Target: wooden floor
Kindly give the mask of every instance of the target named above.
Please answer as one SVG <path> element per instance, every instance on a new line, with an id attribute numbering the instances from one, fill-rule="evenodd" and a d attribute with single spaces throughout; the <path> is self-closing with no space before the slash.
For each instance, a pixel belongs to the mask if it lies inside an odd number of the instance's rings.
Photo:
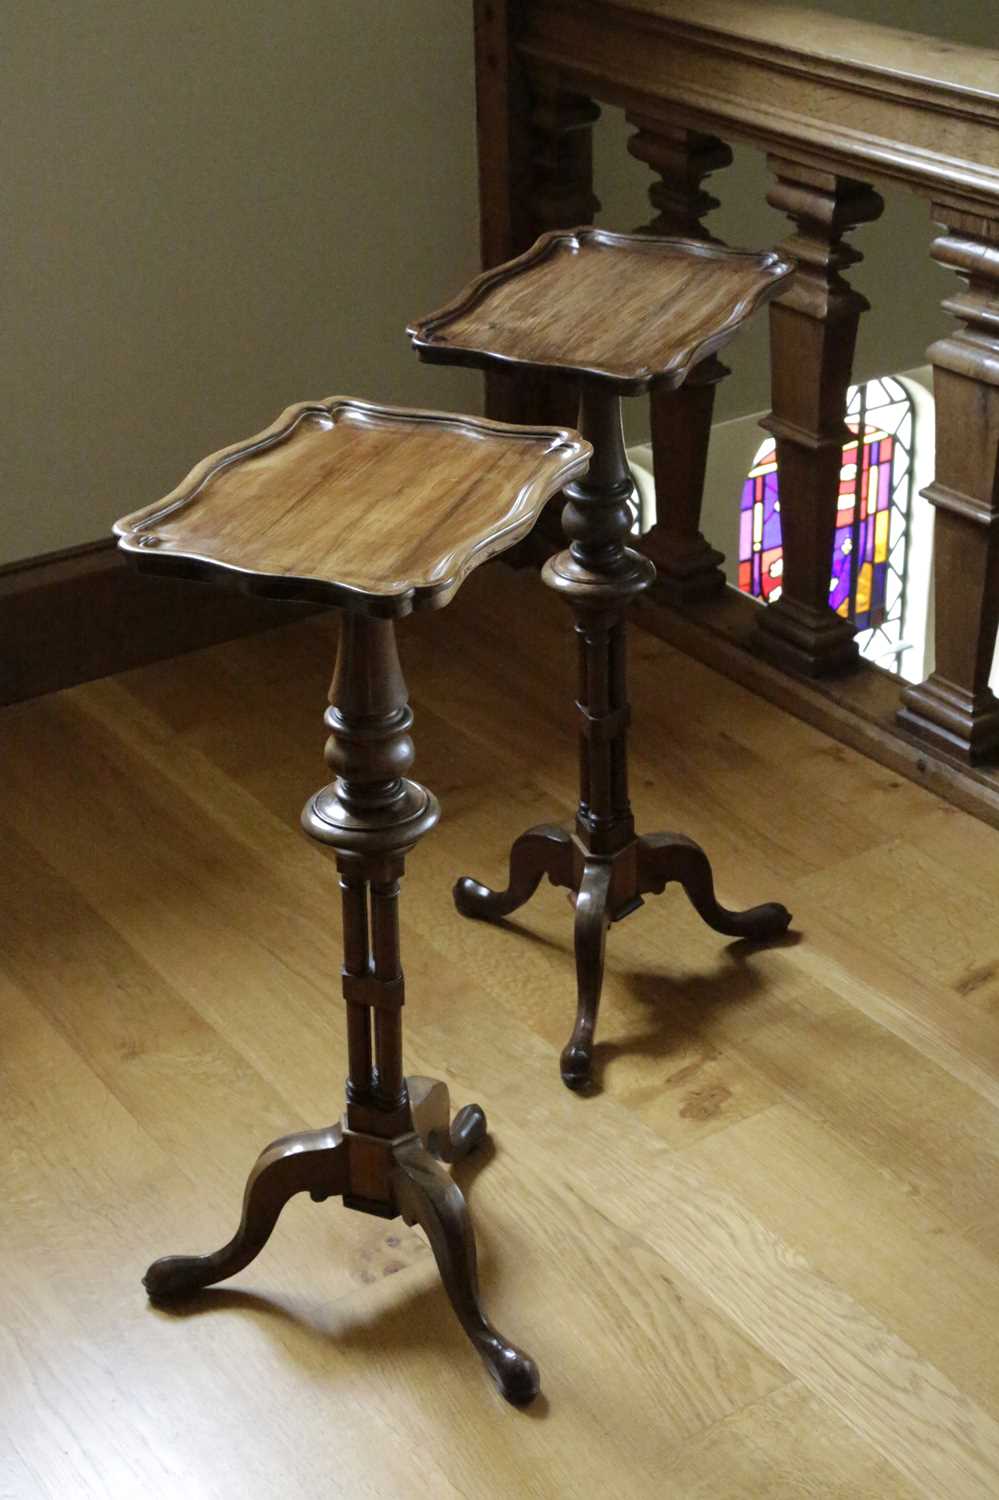
<path id="1" fill-rule="evenodd" d="M 401 631 L 416 710 L 417 773 L 443 798 L 444 821 L 412 857 L 403 900 L 409 1071 L 444 1075 L 457 1102 L 478 1098 L 488 1110 L 495 1146 L 458 1170 L 477 1223 L 487 1308 L 540 1362 L 545 1396 L 524 1414 L 501 1402 L 450 1313 L 427 1246 L 416 1230 L 296 1199 L 258 1262 L 181 1316 L 149 1307 L 138 1278 L 155 1254 L 216 1248 L 234 1228 L 245 1172 L 269 1137 L 339 1116 L 345 1065 L 334 866 L 298 832 L 298 809 L 323 776 L 321 718 L 336 628 L 327 616 L 17 706 L 0 715 L 3 779 L 0 948 L 4 1209 L 0 1222 L 0 1496 L 139 1500 L 547 1497 L 996 1500 L 999 1488 L 999 835 L 637 631 L 634 635 L 634 795 L 641 828 L 683 830 L 706 844 L 728 905 L 780 898 L 795 912 L 792 936 L 769 952 L 727 942 L 702 926 L 675 887 L 611 932 L 598 1057 L 601 1092 L 581 1099 L 562 1088 L 556 1064 L 574 1009 L 567 901 L 547 885 L 512 923 L 494 929 L 458 918 L 448 896 L 457 873 L 498 878 L 512 834 L 572 808 L 575 762 L 567 617 L 532 577 L 486 568 L 444 614 L 407 621 Z"/>

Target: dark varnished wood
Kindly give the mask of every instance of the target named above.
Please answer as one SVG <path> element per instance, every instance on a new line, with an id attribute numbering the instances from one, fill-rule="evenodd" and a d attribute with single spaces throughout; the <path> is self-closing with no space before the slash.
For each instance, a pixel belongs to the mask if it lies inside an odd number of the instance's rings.
<path id="1" fill-rule="evenodd" d="M 455 1182 L 417 1140 L 401 1143 L 396 1152 L 393 1186 L 399 1209 L 406 1223 L 420 1225 L 430 1242 L 442 1279 L 458 1319 L 506 1399 L 516 1405 L 528 1404 L 538 1394 L 540 1383 L 537 1367 L 533 1359 L 508 1341 L 485 1317 L 480 1306 L 475 1242 L 465 1201 Z"/>
<path id="2" fill-rule="evenodd" d="M 14 703 L 263 629 L 294 618 L 286 604 L 230 593 L 189 589 L 182 580 L 160 579 L 153 589 L 129 567 L 110 536 L 97 542 L 0 566 L 0 704 Z"/>
<path id="3" fill-rule="evenodd" d="M 532 88 L 513 42 L 523 16 L 523 0 L 475 0 L 475 30 L 480 210 L 481 263 L 486 269 L 528 249 L 540 233 L 565 225 L 591 222 L 600 205 L 593 192 L 592 128 L 600 109 L 584 96 L 561 89 L 555 80 Z M 515 377 L 502 368 L 485 371 L 487 415 L 504 421 L 519 422 L 534 418 L 569 426 L 575 419 L 575 394 L 559 376 L 536 372 Z"/>
<path id="4" fill-rule="evenodd" d="M 529 86 L 530 168 L 526 194 L 532 231 L 528 238 L 518 242 L 518 250 L 526 252 L 539 234 L 560 230 L 565 224 L 590 225 L 602 205 L 594 192 L 593 153 L 593 128 L 601 113 L 598 105 L 587 95 L 564 89 L 556 78 L 534 80 Z M 514 372 L 506 367 L 486 371 L 486 381 L 498 379 L 519 390 L 520 411 L 543 414 L 542 420 L 570 427 L 575 423 L 577 401 L 573 378 L 549 368 Z M 557 514 L 544 517 L 551 540 L 558 540 Z M 502 254 L 497 261 L 507 261 L 509 254 Z"/>
<path id="5" fill-rule="evenodd" d="M 729 371 L 715 356 L 699 363 L 679 391 L 653 390 L 650 396 L 650 422 L 657 515 L 655 524 L 643 534 L 638 546 L 657 566 L 657 596 L 679 606 L 709 597 L 724 587 L 723 556 L 701 533 L 700 518 L 709 440 L 717 385 Z M 732 150 L 718 138 L 647 115 L 629 112 L 628 121 L 637 131 L 628 141 L 628 151 L 658 174 L 648 193 L 656 214 L 644 232 L 722 243 L 702 222 L 704 216 L 719 206 L 719 200 L 703 189 L 704 178 L 732 162 Z"/>
<path id="6" fill-rule="evenodd" d="M 729 912 L 716 901 L 709 861 L 701 848 L 680 834 L 636 835 L 628 790 L 627 734 L 630 717 L 626 683 L 625 608 L 649 587 L 656 573 L 650 561 L 628 545 L 631 483 L 622 434 L 620 396 L 607 381 L 581 381 L 580 428 L 594 448 L 588 476 L 567 484 L 563 523 L 570 546 L 545 564 L 544 581 L 572 605 L 579 648 L 580 796 L 573 833 L 548 824 L 529 829 L 512 846 L 508 887 L 495 891 L 469 876 L 458 881 L 454 892 L 457 909 L 464 915 L 492 920 L 509 915 L 530 898 L 544 877 L 573 892 L 577 1007 L 573 1029 L 561 1056 L 561 1075 L 568 1088 L 581 1089 L 589 1083 L 602 982 L 607 928 L 641 907 L 644 894 L 659 893 L 673 880 L 681 884 L 698 913 L 715 930 L 734 937 L 773 938 L 786 931 L 791 914 L 775 902 L 740 912 Z"/>
<path id="7" fill-rule="evenodd" d="M 243 1270 L 264 1247 L 287 1200 L 305 1190 L 317 1201 L 338 1195 L 349 1208 L 422 1226 L 431 1243 L 447 1294 L 468 1336 L 505 1397 L 516 1405 L 530 1401 L 540 1388 L 536 1364 L 489 1323 L 480 1306 L 473 1230 L 461 1192 L 438 1163 L 459 1159 L 486 1139 L 486 1117 L 478 1105 L 465 1106 L 452 1118 L 445 1084 L 428 1078 L 405 1079 L 402 1072 L 402 1013 L 404 985 L 399 949 L 398 898 L 406 851 L 438 820 L 439 806 L 424 788 L 404 775 L 412 764 L 411 713 L 396 649 L 393 621 L 347 613 L 330 694 L 328 764 L 336 772 L 333 784 L 310 800 L 302 816 L 306 832 L 335 849 L 343 899 L 343 991 L 348 1013 L 347 1113 L 342 1124 L 277 1140 L 262 1153 L 248 1180 L 240 1226 L 228 1245 L 208 1256 L 168 1256 L 152 1264 L 143 1281 L 154 1301 L 181 1298 Z"/>
<path id="8" fill-rule="evenodd" d="M 585 469 L 588 453 L 573 432 L 555 428 L 521 428 L 454 414 L 379 406 L 342 396 L 290 406 L 269 429 L 204 459 L 168 497 L 115 523 L 120 546 L 147 570 L 206 578 L 270 597 L 312 600 L 391 617 L 447 603 L 470 570 L 528 533 L 547 500 L 571 473 Z"/>
<path id="9" fill-rule="evenodd" d="M 451 1119 L 448 1092 L 444 1083 L 423 1078 L 406 1079 L 408 1093 L 417 1101 L 410 1130 L 393 1139 L 373 1140 L 342 1126 L 290 1135 L 274 1142 L 262 1152 L 248 1179 L 240 1224 L 233 1238 L 221 1250 L 205 1255 L 171 1255 L 153 1262 L 142 1280 L 151 1299 L 162 1303 L 183 1300 L 244 1270 L 264 1248 L 287 1201 L 305 1191 L 316 1203 L 337 1195 L 348 1205 L 389 1219 L 401 1215 L 408 1224 L 419 1224 L 428 1235 L 447 1293 L 462 1326 L 505 1397 L 514 1404 L 527 1404 L 541 1386 L 535 1362 L 496 1330 L 482 1312 L 478 1287 L 474 1233 L 462 1193 L 438 1162 L 456 1162 L 486 1139 L 486 1118 L 479 1105 L 466 1106 Z M 385 1186 L 384 1202 L 369 1195 Z"/>
<path id="10" fill-rule="evenodd" d="M 784 159 L 770 160 L 776 180 L 767 200 L 792 218 L 796 231 L 781 247 L 796 258 L 800 269 L 793 283 L 771 307 L 771 374 L 773 411 L 762 423 L 776 438 L 781 490 L 781 519 L 785 553 L 781 597 L 758 614 L 758 649 L 783 665 L 808 676 L 823 676 L 856 664 L 855 626 L 829 608 L 829 574 L 836 526 L 843 444 L 849 437 L 845 416 L 859 318 L 870 304 L 846 282 L 841 272 L 862 257 L 842 239 L 851 226 L 879 218 L 884 202 L 869 186 Z"/>
<path id="11" fill-rule="evenodd" d="M 716 899 L 710 863 L 702 848 L 684 835 L 669 833 L 642 836 L 638 841 L 637 860 L 637 883 L 640 894 L 661 893 L 670 882 L 677 882 L 682 886 L 692 905 L 708 926 L 723 935 L 739 939 L 764 940 L 782 934 L 790 923 L 790 913 L 780 903 L 764 903 L 742 911 L 733 911 L 723 907 Z"/>
<path id="12" fill-rule="evenodd" d="M 448 1089 L 441 1081 L 419 1077 L 409 1077 L 406 1082 L 414 1128 L 428 1150 L 441 1161 L 452 1163 L 462 1159 L 486 1139 L 487 1129 L 485 1114 L 478 1104 L 464 1105 L 451 1119 Z"/>
<path id="13" fill-rule="evenodd" d="M 999 616 L 999 217 L 989 220 L 954 212 L 939 204 L 933 213 L 947 228 L 933 245 L 934 259 L 961 277 L 961 289 L 945 301 L 945 310 L 959 321 L 959 329 L 931 346 L 936 404 L 936 477 L 924 494 L 936 508 L 934 539 L 934 671 L 925 682 L 905 688 L 898 721 L 906 731 L 968 764 L 996 759 L 999 748 L 999 704 L 989 687 Z"/>
<path id="14" fill-rule="evenodd" d="M 409 326 L 412 343 L 423 359 L 437 362 L 557 371 L 611 381 L 619 392 L 637 394 L 655 386 L 681 386 L 692 367 L 723 346 L 761 303 L 776 294 L 795 267 L 775 252 L 742 252 L 698 241 L 612 232 L 584 227 L 544 234 L 526 254 L 480 275 L 447 306 Z"/>
<path id="15" fill-rule="evenodd" d="M 316 1201 L 346 1192 L 349 1177 L 347 1149 L 341 1125 L 285 1136 L 268 1145 L 259 1157 L 247 1181 L 240 1224 L 232 1239 L 222 1249 L 207 1255 L 172 1255 L 156 1260 L 142 1279 L 151 1299 L 159 1301 L 187 1297 L 208 1286 L 231 1277 L 249 1265 L 264 1248 L 286 1203 L 299 1192 L 308 1191 Z"/>
<path id="16" fill-rule="evenodd" d="M 465 537 L 460 558 L 445 542 L 446 511 L 428 511 L 429 537 L 421 550 L 414 525 L 409 558 L 433 577 L 398 579 L 396 568 L 380 569 L 379 537 L 392 549 L 406 482 L 402 458 L 413 455 L 406 415 L 348 403 L 364 430 L 350 439 L 359 449 L 346 467 L 316 468 L 314 447 L 303 454 L 287 441 L 303 422 L 315 422 L 318 443 L 339 425 L 310 407 L 291 408 L 291 420 L 264 437 L 279 444 L 280 462 L 237 483 L 229 519 L 240 519 L 236 537 L 216 525 L 221 542 L 212 567 L 247 569 L 251 558 L 274 560 L 274 536 L 253 537 L 248 519 L 281 518 L 283 501 L 310 494 L 318 475 L 330 513 L 337 515 L 339 490 L 350 478 L 352 496 L 365 495 L 369 556 L 363 591 L 349 565 L 347 581 L 332 572 L 339 554 L 314 511 L 298 517 L 300 554 L 311 557 L 308 526 L 316 527 L 314 553 L 325 560 L 325 581 L 335 599 L 347 592 L 355 608 L 345 611 L 325 721 L 329 734 L 325 755 L 334 779 L 310 799 L 301 817 L 307 834 L 335 850 L 343 907 L 343 994 L 347 1012 L 346 1117 L 336 1126 L 281 1138 L 263 1151 L 248 1180 L 240 1225 L 227 1246 L 207 1256 L 173 1255 L 155 1261 L 143 1278 L 151 1299 L 182 1299 L 245 1268 L 264 1247 L 287 1200 L 305 1190 L 318 1202 L 337 1195 L 351 1209 L 423 1227 L 456 1315 L 503 1395 L 514 1404 L 528 1403 L 540 1389 L 535 1362 L 493 1327 L 480 1307 L 474 1234 L 462 1193 L 439 1163 L 456 1161 L 486 1139 L 486 1118 L 479 1105 L 467 1105 L 452 1118 L 448 1090 L 441 1081 L 404 1077 L 402 1016 L 405 988 L 400 952 L 398 902 L 406 854 L 440 817 L 436 799 L 408 774 L 413 762 L 412 715 L 396 646 L 394 618 L 381 616 L 376 606 L 405 598 L 440 605 L 510 531 L 510 515 L 539 510 L 549 489 L 582 470 L 589 450 L 575 434 L 530 432 L 408 414 L 437 441 L 418 445 L 418 456 L 432 476 L 415 487 L 427 495 L 436 481 L 452 506 L 471 494 L 472 519 L 452 520 L 453 531 Z M 206 462 L 166 510 L 190 523 L 172 531 L 174 549 L 162 552 L 162 566 L 183 571 L 191 558 L 191 508 L 220 473 L 253 464 L 244 444 Z M 133 518 L 119 526 L 128 546 L 139 548 L 144 523 Z M 495 465 L 488 499 L 481 466 L 490 456 Z M 153 508 L 157 529 L 164 525 L 163 509 Z M 380 490 L 394 470 L 396 489 Z M 381 439 L 371 450 L 370 427 Z"/>
<path id="17" fill-rule="evenodd" d="M 546 876 L 552 884 L 572 889 L 574 861 L 571 834 L 556 825 L 540 825 L 526 831 L 515 840 L 510 853 L 508 883 L 506 889 L 493 891 L 468 877 L 461 878 L 455 885 L 453 894 L 456 906 L 463 915 L 496 918 L 510 915 L 528 901 Z"/>
<path id="18" fill-rule="evenodd" d="M 601 859 L 584 862 L 582 876 L 576 896 L 573 934 L 577 977 L 577 1010 L 572 1032 L 560 1058 L 561 1076 L 568 1087 L 576 1089 L 585 1086 L 590 1077 L 593 1044 L 603 980 L 607 928 L 610 922 L 610 900 L 614 869 L 613 860 Z"/>

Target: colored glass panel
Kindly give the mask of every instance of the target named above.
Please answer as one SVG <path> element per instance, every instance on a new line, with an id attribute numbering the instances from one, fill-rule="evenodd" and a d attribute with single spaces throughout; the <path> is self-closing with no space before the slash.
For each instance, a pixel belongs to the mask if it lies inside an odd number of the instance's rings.
<path id="1" fill-rule="evenodd" d="M 856 624 L 861 651 L 897 669 L 904 601 L 912 421 L 912 402 L 898 381 L 886 377 L 850 391 L 846 423 L 854 434 L 843 446 L 829 586 L 829 607 Z M 780 598 L 783 568 L 780 504 L 775 441 L 770 437 L 760 446 L 741 493 L 739 588 L 766 603 Z"/>

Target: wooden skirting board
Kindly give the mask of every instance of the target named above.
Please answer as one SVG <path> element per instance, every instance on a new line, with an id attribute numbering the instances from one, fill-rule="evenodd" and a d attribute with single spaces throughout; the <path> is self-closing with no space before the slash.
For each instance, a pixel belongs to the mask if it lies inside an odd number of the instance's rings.
<path id="1" fill-rule="evenodd" d="M 10 703 L 296 619 L 314 606 L 281 604 L 222 591 L 186 581 L 140 576 L 123 562 L 110 538 L 65 551 L 25 560 L 0 569 L 0 703 Z"/>
<path id="2" fill-rule="evenodd" d="M 679 610 L 654 599 L 640 602 L 632 616 L 635 622 L 660 638 L 846 744 L 994 826 L 999 828 L 999 766 L 970 767 L 911 740 L 895 723 L 895 714 L 900 702 L 901 679 L 863 660 L 847 674 L 822 680 L 803 679 L 769 663 L 754 652 L 749 640 L 756 611 L 762 606 L 729 586 L 713 599 Z"/>

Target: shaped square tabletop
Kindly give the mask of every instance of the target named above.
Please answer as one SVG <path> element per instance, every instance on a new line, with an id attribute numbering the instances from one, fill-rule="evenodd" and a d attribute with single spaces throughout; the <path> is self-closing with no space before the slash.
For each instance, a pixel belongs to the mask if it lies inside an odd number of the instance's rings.
<path id="1" fill-rule="evenodd" d="M 426 362 L 558 369 L 611 382 L 623 394 L 636 394 L 656 385 L 678 388 L 694 366 L 728 342 L 758 306 L 778 294 L 794 271 L 794 263 L 774 251 L 749 253 L 695 240 L 617 233 L 585 227 L 545 234 L 526 253 L 477 277 L 449 304 L 407 328 L 415 348 Z"/>
<path id="2" fill-rule="evenodd" d="M 204 459 L 170 495 L 114 524 L 120 547 L 144 570 L 203 577 L 266 596 L 324 602 L 388 617 L 446 604 L 470 570 L 525 536 L 549 498 L 585 470 L 592 450 L 574 431 L 518 426 L 451 414 L 381 406 L 343 397 L 289 407 L 269 429 Z"/>

